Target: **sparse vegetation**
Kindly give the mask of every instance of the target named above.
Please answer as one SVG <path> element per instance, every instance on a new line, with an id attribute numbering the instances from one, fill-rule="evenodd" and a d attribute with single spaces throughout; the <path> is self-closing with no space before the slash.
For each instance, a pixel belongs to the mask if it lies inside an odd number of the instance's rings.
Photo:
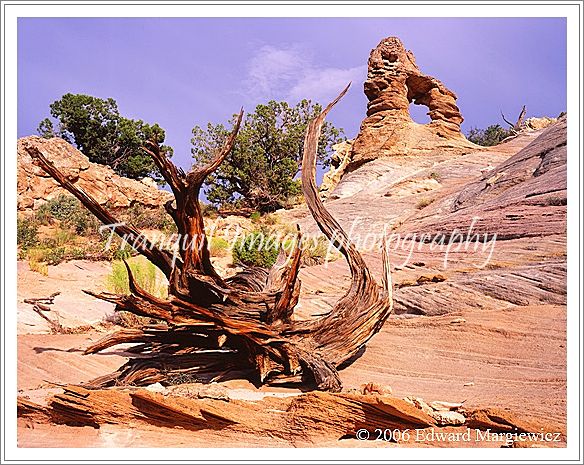
<path id="1" fill-rule="evenodd" d="M 17 222 L 17 243 L 21 250 L 21 251 L 25 251 L 39 243 L 38 232 L 38 223 L 33 219 L 28 218 L 24 217 L 18 217 Z"/>
<path id="2" fill-rule="evenodd" d="M 271 267 L 275 262 L 279 252 L 279 244 L 273 238 L 267 230 L 257 230 L 245 236 L 238 238 L 234 244 L 232 254 L 233 262 L 237 264 L 243 264 L 249 266 L 257 266 L 267 268 Z"/>
<path id="3" fill-rule="evenodd" d="M 163 207 L 155 208 L 148 208 L 140 204 L 136 203 L 124 210 L 124 211 L 120 217 L 120 219 L 127 222 L 140 229 L 154 229 L 162 231 L 168 234 L 175 233 L 176 231 L 176 227 L 172 219 L 164 209 Z"/>
<path id="4" fill-rule="evenodd" d="M 259 223 L 261 220 L 261 213 L 257 211 L 255 212 L 253 212 L 250 216 L 251 221 L 254 223 Z"/>
<path id="5" fill-rule="evenodd" d="M 200 203 L 201 213 L 203 217 L 205 217 L 213 219 L 218 218 L 219 214 L 217 207 L 211 204 L 202 202 Z"/>
<path id="6" fill-rule="evenodd" d="M 319 236 L 316 240 L 310 241 L 303 247 L 302 251 L 301 262 L 303 266 L 313 266 L 322 264 L 328 261 L 334 261 L 339 257 L 339 253 L 332 246 L 329 253 L 330 242 L 323 236 Z"/>
<path id="7" fill-rule="evenodd" d="M 436 172 L 431 172 L 429 176 L 429 178 L 434 180 L 438 182 L 440 182 L 441 176 Z"/>
<path id="8" fill-rule="evenodd" d="M 167 292 L 165 280 L 154 264 L 141 256 L 128 259 L 127 262 L 138 284 L 145 290 L 151 294 L 161 298 L 167 298 Z M 112 262 L 112 272 L 106 278 L 106 287 L 111 292 L 119 294 L 130 294 L 128 275 L 125 265 L 122 260 L 116 260 Z"/>
<path id="9" fill-rule="evenodd" d="M 164 277 L 158 269 L 152 263 L 142 256 L 129 258 L 127 262 L 138 284 L 145 290 L 151 294 L 161 298 L 166 298 L 168 295 L 167 284 Z M 111 292 L 119 294 L 130 294 L 128 275 L 125 265 L 122 260 L 116 260 L 112 262 L 112 271 L 106 278 L 106 287 Z M 139 316 L 126 311 L 117 311 L 106 321 L 128 328 L 139 328 L 146 324 L 156 323 L 158 321 L 152 318 Z"/>
<path id="10" fill-rule="evenodd" d="M 280 219 L 276 214 L 270 213 L 271 214 L 266 214 L 263 218 L 265 224 L 269 226 L 273 226 L 278 224 L 280 220 Z"/>
<path id="11" fill-rule="evenodd" d="M 434 202 L 434 199 L 427 198 L 423 198 L 416 204 L 416 208 L 419 210 L 420 210 L 428 206 Z"/>
<path id="12" fill-rule="evenodd" d="M 52 224 L 55 220 L 59 221 L 61 225 L 73 229 L 78 235 L 88 235 L 96 232 L 99 224 L 96 218 L 89 213 L 81 204 L 77 199 L 68 195 L 62 194 L 57 197 L 49 200 L 45 204 L 41 205 L 35 214 L 35 217 L 41 224 L 46 225 Z"/>
<path id="13" fill-rule="evenodd" d="M 48 265 L 43 259 L 41 251 L 37 249 L 32 249 L 27 253 L 29 269 L 32 271 L 34 271 L 46 276 L 48 275 Z"/>
<path id="14" fill-rule="evenodd" d="M 486 127 L 486 129 L 471 128 L 467 135 L 469 141 L 482 146 L 493 146 L 498 144 L 505 139 L 513 135 L 513 131 L 505 129 L 498 124 L 497 124 Z"/>
<path id="15" fill-rule="evenodd" d="M 226 239 L 219 237 L 211 237 L 210 240 L 210 252 L 212 256 L 220 257 L 224 257 L 228 255 L 230 246 L 228 241 Z"/>

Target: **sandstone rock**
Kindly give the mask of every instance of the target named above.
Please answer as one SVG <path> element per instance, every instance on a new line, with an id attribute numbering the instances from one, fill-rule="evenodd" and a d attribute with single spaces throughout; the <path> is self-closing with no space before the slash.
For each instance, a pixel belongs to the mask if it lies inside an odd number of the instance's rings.
<path id="1" fill-rule="evenodd" d="M 546 128 L 552 124 L 558 121 L 558 118 L 542 117 L 530 117 L 525 122 L 525 127 L 529 130 L 537 130 Z"/>
<path id="2" fill-rule="evenodd" d="M 404 398 L 405 401 L 411 404 L 428 415 L 432 417 L 434 417 L 433 416 L 435 412 L 424 400 L 418 397 L 410 396 Z"/>
<path id="3" fill-rule="evenodd" d="M 392 393 L 391 387 L 376 383 L 368 383 L 362 385 L 360 390 L 362 395 L 377 394 L 382 396 L 391 395 Z"/>
<path id="4" fill-rule="evenodd" d="M 407 231 L 421 231 L 433 235 L 443 232 L 447 234 L 464 225 L 473 224 L 473 234 L 496 234 L 497 240 L 507 240 L 524 237 L 537 237 L 566 233 L 567 183 L 567 117 L 562 117 L 558 122 L 543 130 L 539 136 L 523 149 L 484 175 L 462 187 L 459 191 L 436 202 L 425 209 L 422 215 L 409 223 Z"/>
<path id="5" fill-rule="evenodd" d="M 113 210 L 128 207 L 136 203 L 148 208 L 158 208 L 173 197 L 170 193 L 159 189 L 153 179 L 138 181 L 119 176 L 109 167 L 89 162 L 88 158 L 74 147 L 62 139 L 58 138 L 46 139 L 35 136 L 18 139 L 17 150 L 18 157 L 17 168 L 17 186 L 18 198 L 17 203 L 19 212 L 30 212 L 37 209 L 48 200 L 55 198 L 62 194 L 70 195 L 39 167 L 33 164 L 32 160 L 24 148 L 26 143 L 35 146 L 66 175 L 73 183 L 77 184 L 102 205 L 108 204 Z"/>
<path id="6" fill-rule="evenodd" d="M 436 411 L 447 411 L 456 410 L 460 409 L 463 405 L 462 403 L 458 403 L 442 401 L 432 401 L 429 405 Z"/>
<path id="7" fill-rule="evenodd" d="M 383 157 L 406 155 L 431 155 L 437 153 L 467 153 L 471 150 L 478 150 L 477 146 L 466 140 L 460 129 L 463 118 L 456 104 L 456 95 L 436 78 L 423 74 L 417 66 L 413 53 L 405 49 L 401 41 L 396 37 L 390 37 L 383 40 L 371 53 L 368 64 L 368 78 L 363 88 L 368 99 L 367 116 L 354 143 L 349 169 L 354 168 L 368 161 Z M 416 123 L 411 119 L 409 112 L 410 103 L 427 106 L 431 122 L 425 125 Z"/>
<path id="8" fill-rule="evenodd" d="M 320 189 L 321 196 L 324 198 L 328 197 L 340 181 L 350 161 L 351 152 L 353 144 L 353 140 L 346 140 L 332 146 L 334 151 L 331 157 L 331 165 L 328 171 L 324 174 Z"/>
<path id="9" fill-rule="evenodd" d="M 437 425 L 442 426 L 457 426 L 465 424 L 466 419 L 463 414 L 453 411 L 434 411 L 431 416 L 435 419 Z"/>

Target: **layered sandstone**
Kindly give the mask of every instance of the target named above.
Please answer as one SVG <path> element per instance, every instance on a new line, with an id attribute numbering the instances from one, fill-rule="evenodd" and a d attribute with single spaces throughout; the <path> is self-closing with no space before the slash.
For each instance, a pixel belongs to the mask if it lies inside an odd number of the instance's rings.
<path id="1" fill-rule="evenodd" d="M 422 73 L 416 63 L 413 53 L 405 49 L 401 41 L 395 37 L 390 37 L 383 40 L 371 53 L 368 63 L 368 77 L 363 89 L 369 101 L 367 108 L 367 116 L 361 125 L 360 132 L 354 143 L 349 170 L 371 160 L 386 157 L 405 155 L 426 155 L 450 153 L 462 154 L 479 148 L 465 139 L 460 129 L 463 117 L 456 103 L 456 94 L 446 87 L 440 80 Z M 410 104 L 423 105 L 428 108 L 428 114 L 431 120 L 428 124 L 419 124 L 413 121 L 409 112 Z"/>
<path id="2" fill-rule="evenodd" d="M 107 166 L 91 163 L 87 157 L 69 143 L 59 138 L 46 139 L 35 136 L 18 139 L 17 150 L 18 154 L 17 171 L 18 212 L 23 212 L 35 210 L 45 202 L 62 194 L 70 195 L 63 189 L 43 170 L 34 164 L 30 156 L 24 149 L 25 144 L 34 145 L 64 173 L 68 176 L 71 181 L 79 186 L 102 205 L 107 205 L 114 209 L 129 207 L 134 204 L 139 204 L 149 208 L 159 207 L 172 197 L 170 193 L 160 190 L 151 178 L 145 178 L 142 182 L 118 176 L 112 169 Z"/>

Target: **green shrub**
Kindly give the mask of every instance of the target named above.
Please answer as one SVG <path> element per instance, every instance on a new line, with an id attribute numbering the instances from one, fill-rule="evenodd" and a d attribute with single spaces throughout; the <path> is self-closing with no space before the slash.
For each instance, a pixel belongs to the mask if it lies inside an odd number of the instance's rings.
<path id="1" fill-rule="evenodd" d="M 228 255 L 228 251 L 230 246 L 228 241 L 226 239 L 219 237 L 211 237 L 209 242 L 209 246 L 210 252 L 212 256 L 218 256 L 222 257 Z"/>
<path id="2" fill-rule="evenodd" d="M 42 251 L 33 248 L 29 250 L 27 254 L 29 269 L 32 271 L 34 271 L 46 276 L 48 275 L 48 265 L 43 259 Z"/>
<path id="3" fill-rule="evenodd" d="M 200 203 L 201 213 L 203 217 L 207 217 L 213 219 L 217 218 L 219 215 L 218 209 L 215 205 L 204 203 Z"/>
<path id="4" fill-rule="evenodd" d="M 24 251 L 34 246 L 39 243 L 38 234 L 38 226 L 37 222 L 29 218 L 23 217 L 17 217 L 17 243 L 20 248 Z"/>
<path id="5" fill-rule="evenodd" d="M 151 294 L 161 298 L 166 298 L 168 294 L 166 284 L 163 276 L 156 266 L 149 261 L 145 257 L 139 256 L 127 260 L 133 275 L 138 285 Z M 120 260 L 117 260 L 112 263 L 112 271 L 106 278 L 106 286 L 110 292 L 121 294 L 130 294 L 128 274 L 124 263 Z"/>
<path id="6" fill-rule="evenodd" d="M 260 212 L 256 212 L 258 211 L 254 212 L 250 215 L 250 218 L 253 223 L 259 223 L 261 219 L 261 215 Z"/>
<path id="7" fill-rule="evenodd" d="M 63 229 L 57 229 L 53 234 L 53 239 L 55 246 L 62 246 L 67 244 L 74 243 L 75 239 L 75 235 L 71 231 Z"/>
<path id="8" fill-rule="evenodd" d="M 152 263 L 142 256 L 138 256 L 127 260 L 133 275 L 139 286 L 151 294 L 161 298 L 168 298 L 168 293 L 167 284 L 163 275 Z M 120 260 L 116 260 L 112 262 L 112 271 L 106 278 L 106 287 L 111 292 L 119 294 L 130 294 L 128 274 L 124 263 Z M 126 311 L 118 311 L 106 319 L 108 321 L 123 327 L 130 328 L 139 328 L 147 324 L 152 324 L 160 321 L 153 318 L 139 316 Z"/>
<path id="9" fill-rule="evenodd" d="M 66 221 L 74 212 L 80 208 L 80 202 L 74 197 L 65 194 L 61 194 L 57 197 L 49 200 L 38 208 L 36 215 L 40 219 L 56 219 L 60 221 Z"/>
<path id="10" fill-rule="evenodd" d="M 232 254 L 234 263 L 243 264 L 249 266 L 257 266 L 267 268 L 273 265 L 279 253 L 279 244 L 270 237 L 270 235 L 263 231 L 255 231 L 245 236 L 238 238 L 234 244 Z"/>
<path id="11" fill-rule="evenodd" d="M 493 146 L 498 144 L 505 139 L 513 135 L 512 131 L 504 129 L 498 124 L 489 126 L 485 129 L 471 128 L 467 135 L 469 141 L 482 146 Z"/>
<path id="12" fill-rule="evenodd" d="M 264 217 L 264 222 L 266 225 L 273 226 L 278 224 L 280 219 L 278 216 L 272 213 L 268 214 L 267 213 Z"/>
<path id="13" fill-rule="evenodd" d="M 43 261 L 50 265 L 56 265 L 60 263 L 66 259 L 66 248 L 61 246 L 56 247 L 44 249 L 44 257 Z"/>
<path id="14" fill-rule="evenodd" d="M 67 259 L 67 252 L 65 247 L 49 247 L 43 243 L 42 245 L 36 246 L 27 250 L 26 254 L 31 270 L 35 270 L 41 264 L 46 267 L 46 265 L 56 265 Z"/>
<path id="15" fill-rule="evenodd" d="M 73 229 L 77 234 L 84 235 L 92 231 L 97 230 L 98 224 L 98 220 L 86 210 L 79 200 L 74 197 L 65 194 L 61 194 L 57 197 L 52 199 L 41 205 L 35 214 L 35 218 L 42 224 L 49 224 L 56 220 L 60 221 L 61 225 Z"/>
<path id="16" fill-rule="evenodd" d="M 35 213 L 35 218 L 40 224 L 47 225 L 51 224 L 53 220 L 53 217 L 51 212 L 46 203 L 42 205 L 41 205 L 37 211 Z"/>
<path id="17" fill-rule="evenodd" d="M 308 241 L 304 246 L 302 250 L 301 263 L 305 266 L 311 266 L 323 264 L 327 261 L 333 261 L 337 259 L 339 255 L 335 248 L 331 246 L 329 240 L 325 237 L 321 236 L 315 241 Z"/>

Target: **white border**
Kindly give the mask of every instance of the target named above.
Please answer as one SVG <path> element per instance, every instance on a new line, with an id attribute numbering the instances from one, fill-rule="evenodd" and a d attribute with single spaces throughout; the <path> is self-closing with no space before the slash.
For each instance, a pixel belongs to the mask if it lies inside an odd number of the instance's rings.
<path id="1" fill-rule="evenodd" d="M 6 222 L 3 226 L 6 244 L 4 259 L 7 273 L 4 277 L 7 307 L 2 310 L 6 325 L 3 329 L 6 337 L 6 373 L 16 373 L 16 236 L 16 199 L 16 192 L 17 56 L 17 17 L 24 17 L 321 17 L 568 17 L 568 100 L 567 104 L 569 133 L 568 156 L 568 190 L 569 194 L 568 237 L 568 291 L 568 447 L 564 449 L 363 449 L 302 449 L 278 450 L 272 454 L 269 449 L 199 449 L 195 452 L 182 449 L 16 449 L 16 375 L 5 380 L 3 420 L 6 436 L 2 458 L 35 461 L 72 459 L 83 460 L 198 460 L 253 460 L 284 458 L 291 461 L 296 460 L 437 460 L 573 460 L 579 456 L 578 446 L 581 441 L 578 418 L 581 413 L 581 387 L 575 375 L 581 364 L 579 349 L 579 330 L 581 325 L 577 291 L 580 285 L 576 271 L 581 253 L 578 227 L 581 223 L 578 189 L 582 155 L 578 137 L 581 125 L 579 110 L 582 66 L 578 69 L 579 18 L 577 1 L 568 6 L 560 5 L 508 5 L 503 2 L 492 2 L 492 6 L 423 4 L 399 5 L 376 4 L 372 5 L 311 5 L 307 2 L 299 2 L 295 5 L 245 5 L 237 2 L 230 5 L 118 5 L 112 6 L 116 2 L 105 2 L 101 5 L 49 5 L 43 2 L 32 5 L 20 5 L 16 2 L 3 2 L 6 7 L 5 29 L 6 39 L 6 92 L 4 96 L 2 139 L 2 159 L 6 164 L 3 179 L 7 196 L 4 200 Z"/>

